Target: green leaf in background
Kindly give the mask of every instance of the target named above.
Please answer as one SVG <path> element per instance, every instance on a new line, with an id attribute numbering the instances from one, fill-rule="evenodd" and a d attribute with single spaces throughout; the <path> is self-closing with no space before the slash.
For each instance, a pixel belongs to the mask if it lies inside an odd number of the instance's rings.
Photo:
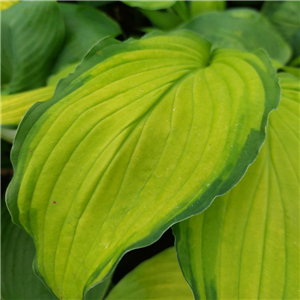
<path id="1" fill-rule="evenodd" d="M 22 229 L 12 223 L 9 213 L 3 201 L 2 200 L 1 207 L 1 276 L 1 299 L 6 300 L 30 300 L 59 299 L 54 295 L 53 295 L 33 272 L 32 264 L 35 254 L 35 249 L 34 244 L 30 236 Z M 102 300 L 111 280 L 107 280 L 88 291 L 86 299 L 89 300 Z"/>
<path id="2" fill-rule="evenodd" d="M 209 12 L 214 11 L 222 11 L 224 10 L 226 6 L 226 2 L 224 1 L 190 1 L 190 13 L 192 18 L 193 18 L 198 15 Z"/>
<path id="3" fill-rule="evenodd" d="M 15 174 L 7 192 L 7 201 L 15 223 L 23 226 L 34 239 L 37 250 L 36 267 L 40 275 L 60 299 L 81 299 L 89 287 L 106 278 L 124 254 L 129 250 L 147 245 L 157 240 L 169 226 L 205 209 L 217 195 L 223 194 L 236 183 L 256 156 L 263 141 L 268 113 L 277 106 L 280 92 L 277 78 L 270 61 L 264 52 L 246 53 L 236 50 L 218 50 L 211 52 L 211 45 L 194 32 L 183 31 L 167 35 L 157 33 L 148 35 L 140 40 L 129 40 L 123 43 L 107 39 L 100 42 L 101 50 L 95 51 L 93 56 L 88 55 L 75 72 L 60 82 L 53 98 L 49 101 L 34 105 L 27 113 L 20 124 L 12 153 L 12 158 Z"/>
<path id="4" fill-rule="evenodd" d="M 46 287 L 33 272 L 32 263 L 35 253 L 34 243 L 29 235 L 22 229 L 12 223 L 11 218 L 3 200 L 1 203 L 1 298 L 4 300 L 32 300 L 57 299 Z"/>
<path id="5" fill-rule="evenodd" d="M 81 4 L 85 4 L 93 6 L 100 6 L 119 1 L 120 0 L 77 0 L 77 2 Z"/>
<path id="6" fill-rule="evenodd" d="M 290 62 L 290 66 L 296 67 L 300 68 L 300 55 L 295 58 Z"/>
<path id="7" fill-rule="evenodd" d="M 254 164 L 250 167 L 245 176 L 237 186 L 224 196 L 215 200 L 211 207 L 201 214 L 174 226 L 172 231 L 175 233 L 180 263 L 185 276 L 193 290 L 196 299 L 298 299 L 299 295 L 299 114 L 300 84 L 299 79 L 287 74 L 280 74 L 282 97 L 278 110 L 271 113 L 267 131 L 267 137 L 264 145 Z"/>
<path id="8" fill-rule="evenodd" d="M 225 6 L 225 2 L 223 1 L 177 1 L 172 7 L 164 11 L 157 11 L 153 10 L 141 9 L 140 10 L 150 21 L 154 26 L 160 29 L 165 30 L 171 30 L 175 28 L 180 24 L 184 22 L 197 15 L 211 11 L 220 10 L 224 10 Z"/>
<path id="9" fill-rule="evenodd" d="M 150 10 L 140 9 L 141 13 L 142 13 L 149 19 L 153 26 L 160 29 L 165 30 L 169 30 L 173 29 L 179 25 L 181 22 L 182 24 L 182 19 L 176 14 L 172 11 L 154 11 Z"/>
<path id="10" fill-rule="evenodd" d="M 262 12 L 282 35 L 291 45 L 294 51 L 294 55 L 296 56 L 300 55 L 300 18 L 299 14 L 300 8 L 300 1 L 265 1 L 262 8 Z"/>
<path id="11" fill-rule="evenodd" d="M 291 61 L 288 66 L 281 67 L 281 69 L 288 73 L 289 73 L 299 78 L 300 78 L 300 56 L 298 56 Z"/>
<path id="12" fill-rule="evenodd" d="M 262 47 L 267 52 L 272 59 L 276 60 L 282 64 L 284 64 L 291 58 L 291 50 L 289 46 L 281 36 L 261 14 L 251 9 L 232 9 L 222 12 L 212 12 L 202 15 L 183 25 L 182 28 L 191 30 L 196 32 L 208 40 L 213 43 L 213 48 L 233 48 L 245 51 L 253 51 Z"/>
<path id="13" fill-rule="evenodd" d="M 73 72 L 75 68 L 78 64 L 72 64 L 62 69 L 59 73 L 55 74 L 48 79 L 48 86 L 20 93 L 8 95 L 3 95 L 1 98 L 1 125 L 18 125 L 28 109 L 37 102 L 43 102 L 51 99 L 54 93 L 56 85 L 60 79 L 65 78 L 69 74 Z"/>
<path id="14" fill-rule="evenodd" d="M 177 2 L 175 1 L 170 1 L 172 0 L 164 1 L 154 1 L 150 0 L 152 1 L 121 1 L 124 3 L 129 6 L 133 7 L 137 7 L 142 9 L 153 10 L 158 10 L 168 8 L 172 6 Z"/>
<path id="15" fill-rule="evenodd" d="M 159 300 L 157 299 L 166 300 L 194 300 L 192 292 L 184 278 L 178 263 L 176 253 L 173 247 L 168 249 L 167 249 L 141 264 L 128 274 L 114 287 L 106 299 L 109 300 Z"/>
<path id="16" fill-rule="evenodd" d="M 1 13 L 1 51 L 2 55 L 1 64 L 1 76 L 3 77 L 2 84 L 8 84 L 7 88 L 9 93 L 16 93 L 40 87 L 44 85 L 63 42 L 65 32 L 63 19 L 56 1 L 25 1 L 16 4 Z"/>
<path id="17" fill-rule="evenodd" d="M 288 67 L 284 67 L 281 69 L 288 73 L 294 75 L 296 77 L 300 78 L 300 68 L 298 68 L 287 66 Z"/>
<path id="18" fill-rule="evenodd" d="M 54 72 L 57 72 L 67 65 L 79 62 L 82 60 L 87 53 L 97 42 L 105 37 L 110 36 L 114 37 L 122 33 L 120 26 L 115 21 L 98 10 L 90 6 L 73 4 L 61 3 L 59 7 L 62 13 L 64 19 L 66 30 L 66 37 L 65 42 L 54 66 Z"/>

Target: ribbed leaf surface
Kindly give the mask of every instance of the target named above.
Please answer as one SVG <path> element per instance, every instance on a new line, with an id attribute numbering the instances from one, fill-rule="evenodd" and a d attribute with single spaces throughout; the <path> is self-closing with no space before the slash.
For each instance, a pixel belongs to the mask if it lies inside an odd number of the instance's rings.
<path id="1" fill-rule="evenodd" d="M 229 48 L 238 49 L 246 51 L 253 51 L 257 49 L 264 49 L 269 54 L 271 58 L 283 64 L 287 62 L 291 56 L 291 50 L 289 46 L 281 36 L 261 14 L 251 9 L 232 9 L 221 12 L 213 12 L 201 15 L 189 22 L 185 24 L 182 28 L 194 31 L 213 43 L 213 48 Z"/>
<path id="2" fill-rule="evenodd" d="M 8 194 L 8 203 L 15 222 L 22 225 L 34 238 L 37 249 L 37 259 L 36 266 L 41 276 L 61 299 L 80 299 L 89 287 L 105 278 L 126 251 L 152 243 L 171 225 L 205 209 L 217 195 L 224 193 L 238 181 L 255 157 L 264 138 L 264 129 L 269 111 L 278 105 L 279 88 L 273 67 L 264 52 L 246 53 L 235 50 L 218 50 L 211 53 L 209 43 L 192 32 L 179 32 L 170 35 L 152 34 L 140 40 L 130 40 L 125 43 L 103 41 L 101 50 L 86 59 L 78 69 L 59 84 L 54 97 L 49 101 L 33 106 L 25 116 L 19 128 L 12 155 L 15 172 Z"/>
<path id="3" fill-rule="evenodd" d="M 224 196 L 215 200 L 211 207 L 201 214 L 174 226 L 180 262 L 185 276 L 192 288 L 196 299 L 299 299 L 299 114 L 300 84 L 299 79 L 290 75 L 284 74 L 280 75 L 282 91 L 282 97 L 278 110 L 271 113 L 265 143 L 255 163 L 250 167 L 242 181 L 231 191 Z"/>

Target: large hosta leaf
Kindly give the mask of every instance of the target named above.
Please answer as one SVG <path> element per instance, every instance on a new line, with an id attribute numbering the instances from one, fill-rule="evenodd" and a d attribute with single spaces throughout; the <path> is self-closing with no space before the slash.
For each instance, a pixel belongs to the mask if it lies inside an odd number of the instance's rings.
<path id="1" fill-rule="evenodd" d="M 255 163 L 251 166 L 242 180 L 235 188 L 220 199 L 216 199 L 210 208 L 203 213 L 174 226 L 179 256 L 182 268 L 186 278 L 193 289 L 196 299 L 299 299 L 299 114 L 300 84 L 299 79 L 287 74 L 280 75 L 282 91 L 281 103 L 277 111 L 272 112 L 267 130 L 267 136 L 266 141 Z"/>
<path id="2" fill-rule="evenodd" d="M 49 291 L 33 272 L 32 263 L 35 253 L 34 243 L 29 235 L 23 230 L 11 222 L 11 218 L 3 201 L 2 200 L 1 207 L 1 288 L 1 299 L 6 300 L 31 300 L 58 299 L 53 293 Z M 110 280 L 107 280 L 89 291 L 86 298 L 88 300 L 102 300 L 106 291 Z"/>
<path id="3" fill-rule="evenodd" d="M 16 4 L 1 13 L 1 70 L 1 84 L 8 84 L 7 90 L 11 93 L 15 93 L 43 86 L 53 66 L 54 61 L 63 41 L 64 35 L 64 23 L 57 2 L 53 1 L 25 1 Z"/>
<path id="4" fill-rule="evenodd" d="M 213 43 L 213 48 L 232 48 L 247 51 L 253 51 L 262 48 L 269 54 L 271 58 L 283 64 L 285 64 L 289 59 L 291 55 L 291 50 L 289 46 L 281 36 L 261 14 L 251 9 L 233 9 L 223 12 L 213 12 L 201 15 L 184 25 L 182 27 L 196 32 Z"/>
<path id="5" fill-rule="evenodd" d="M 264 138 L 264 129 L 269 111 L 278 105 L 279 88 L 273 67 L 264 52 L 246 53 L 236 50 L 224 50 L 210 51 L 211 45 L 193 32 L 178 32 L 170 35 L 152 34 L 140 40 L 130 40 L 125 43 L 102 40 L 99 51 L 84 61 L 75 72 L 60 83 L 53 98 L 49 101 L 33 106 L 24 117 L 19 128 L 12 153 L 15 174 L 7 195 L 9 207 L 15 222 L 23 226 L 34 239 L 37 249 L 36 266 L 40 275 L 61 299 L 79 299 L 90 286 L 106 277 L 124 253 L 131 249 L 144 246 L 156 240 L 169 226 L 206 208 L 216 196 L 225 192 L 239 180 L 248 165 L 253 161 Z"/>
<path id="6" fill-rule="evenodd" d="M 166 300 L 168 299 L 173 300 L 177 299 L 180 300 L 194 300 L 193 295 L 188 285 L 183 276 L 179 266 L 175 250 L 173 247 L 162 252 L 150 259 L 142 263 L 122 279 L 112 290 L 106 299 L 109 300 L 159 300 L 157 299 Z"/>
<path id="7" fill-rule="evenodd" d="M 66 37 L 64 45 L 58 57 L 53 70 L 56 72 L 67 65 L 80 62 L 94 44 L 103 38 L 109 36 L 115 37 L 121 33 L 121 29 L 115 21 L 107 16 L 105 14 L 94 8 L 86 5 L 79 5 L 63 3 L 59 5 L 61 11 L 64 19 L 66 31 Z"/>
<path id="8" fill-rule="evenodd" d="M 265 1 L 262 9 L 262 13 L 269 19 L 276 28 L 288 42 L 292 45 L 295 56 L 300 55 L 300 1 Z"/>

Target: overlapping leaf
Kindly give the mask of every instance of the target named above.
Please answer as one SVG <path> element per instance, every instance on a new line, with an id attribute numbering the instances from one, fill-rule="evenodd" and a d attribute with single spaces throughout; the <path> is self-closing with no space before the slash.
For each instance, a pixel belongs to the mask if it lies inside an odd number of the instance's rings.
<path id="1" fill-rule="evenodd" d="M 11 218 L 3 201 L 1 204 L 1 259 L 1 299 L 6 300 L 33 300 L 58 299 L 54 294 L 49 291 L 46 287 L 33 272 L 32 263 L 35 253 L 34 243 L 29 235 L 23 230 L 11 222 Z M 110 280 L 106 280 L 106 281 L 95 287 L 88 292 L 86 299 L 89 300 L 102 300 L 106 291 Z"/>
<path id="2" fill-rule="evenodd" d="M 41 300 L 48 299 L 57 299 L 38 278 L 33 272 L 32 263 L 35 251 L 33 242 L 30 236 L 22 229 L 11 222 L 11 218 L 3 201 L 2 200 L 1 207 L 1 276 L 1 298 L 5 300 L 30 300 L 37 299 Z"/>
<path id="3" fill-rule="evenodd" d="M 20 121 L 28 109 L 36 102 L 42 102 L 51 99 L 55 89 L 55 86 L 59 79 L 63 78 L 73 71 L 75 67 L 93 45 L 104 37 L 117 35 L 121 32 L 119 25 L 99 11 L 91 7 L 84 5 L 60 4 L 60 9 L 64 17 L 66 28 L 66 41 L 56 61 L 53 71 L 59 72 L 48 79 L 48 87 L 44 87 L 16 94 L 2 96 L 1 109 L 1 124 L 17 125 Z"/>
<path id="4" fill-rule="evenodd" d="M 77 64 L 73 64 L 64 68 L 59 72 L 48 79 L 48 86 L 20 93 L 8 95 L 3 95 L 1 98 L 1 125 L 18 125 L 28 109 L 37 102 L 43 102 L 51 99 L 54 93 L 57 82 L 61 79 L 67 76 L 68 74 L 73 72 Z"/>
<path id="5" fill-rule="evenodd" d="M 223 12 L 213 12 L 201 15 L 184 25 L 183 28 L 194 31 L 213 43 L 213 48 L 232 48 L 247 51 L 253 51 L 262 48 L 269 54 L 271 58 L 283 64 L 287 62 L 291 56 L 291 50 L 289 46 L 281 36 L 261 14 L 251 9 L 233 9 Z"/>
<path id="6" fill-rule="evenodd" d="M 106 299 L 109 300 L 156 300 L 160 299 L 165 300 L 169 299 L 172 300 L 194 300 L 193 295 L 187 283 L 184 278 L 180 269 L 174 248 L 170 248 L 166 250 L 141 264 L 127 275 L 115 286 Z"/>
<path id="7" fill-rule="evenodd" d="M 53 95 L 55 90 L 55 86 L 47 86 L 49 87 L 44 87 L 37 89 L 16 94 L 10 95 L 5 95 L 1 97 L 1 125 L 5 124 L 10 125 L 15 125 L 19 124 L 19 123 L 26 112 L 33 104 L 37 102 L 41 102 L 49 100 Z"/>
<path id="8" fill-rule="evenodd" d="M 37 249 L 36 267 L 40 275 L 60 299 L 81 299 L 88 288 L 106 277 L 126 251 L 154 242 L 171 225 L 203 210 L 210 204 L 214 197 L 225 192 L 235 184 L 255 157 L 264 138 L 264 129 L 269 111 L 278 105 L 279 88 L 273 67 L 264 52 L 246 53 L 236 50 L 217 50 L 213 52 L 209 43 L 192 32 L 178 32 L 169 35 L 151 34 L 138 41 L 130 40 L 125 43 L 103 40 L 94 55 L 88 56 L 76 71 L 60 83 L 53 98 L 49 101 L 33 106 L 25 116 L 19 128 L 12 155 L 15 174 L 7 195 L 9 207 L 15 222 L 23 226 L 34 239 Z"/>
<path id="9" fill-rule="evenodd" d="M 155 28 L 158 28 L 162 30 L 169 30 L 173 29 L 179 25 L 182 21 L 180 17 L 173 11 L 155 11 L 143 9 L 139 10 L 147 17 Z M 153 31 L 153 27 L 149 29 Z"/>
<path id="10" fill-rule="evenodd" d="M 196 299 L 298 299 L 299 295 L 299 164 L 299 115 L 300 83 L 298 78 L 283 73 L 281 77 L 282 97 L 278 110 L 271 112 L 266 141 L 255 163 L 250 167 L 242 181 L 231 191 L 221 198 L 215 200 L 211 207 L 203 213 L 199 215 L 174 226 L 179 256 L 182 269 L 186 278 L 193 289 Z"/>
<path id="11" fill-rule="evenodd" d="M 64 23 L 57 2 L 53 1 L 25 1 L 16 4 L 8 9 L 3 11 L 1 15 L 1 70 L 1 84 L 8 84 L 7 89 L 9 93 L 15 93 L 40 87 L 44 85 L 62 44 L 64 36 Z"/>
<path id="12" fill-rule="evenodd" d="M 300 3 L 299 1 L 265 1 L 262 9 L 262 13 L 268 18 L 275 27 L 282 35 L 292 46 L 294 51 L 294 55 L 296 56 L 300 55 Z"/>
<path id="13" fill-rule="evenodd" d="M 121 28 L 114 20 L 105 15 L 105 14 L 94 8 L 86 5 L 79 5 L 63 3 L 59 5 L 61 11 L 64 19 L 66 31 L 66 38 L 62 49 L 58 57 L 54 67 L 54 72 L 57 72 L 67 65 L 80 62 L 90 49 L 101 39 L 108 36 L 115 37 L 121 33 Z"/>
<path id="14" fill-rule="evenodd" d="M 220 10 L 224 10 L 225 6 L 225 1 L 178 1 L 169 9 L 164 11 L 160 11 L 145 9 L 139 9 L 150 21 L 154 26 L 160 29 L 165 30 L 170 30 L 176 28 L 180 24 L 189 20 L 197 15 L 198 15 L 212 11 Z"/>

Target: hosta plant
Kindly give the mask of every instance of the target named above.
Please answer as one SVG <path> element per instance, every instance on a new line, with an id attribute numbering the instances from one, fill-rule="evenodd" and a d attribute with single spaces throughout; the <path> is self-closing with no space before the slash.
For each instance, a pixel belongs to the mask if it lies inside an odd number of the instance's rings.
<path id="1" fill-rule="evenodd" d="M 14 175 L 6 192 L 6 203 L 2 203 L 2 299 L 287 299 L 299 299 L 299 106 L 300 90 L 295 43 L 284 35 L 284 27 L 274 26 L 270 4 L 265 4 L 262 15 L 258 10 L 246 8 L 230 8 L 223 12 L 225 2 L 190 3 L 183 1 L 122 1 L 124 2 L 64 4 L 55 2 L 21 2 L 5 7 L 2 13 L 2 136 L 13 142 L 11 157 Z M 137 267 L 116 284 L 114 277 L 121 259 L 127 252 L 150 245 L 157 241 L 168 228 L 172 228 L 176 246 L 163 251 Z M 121 9 L 143 18 L 139 38 L 115 37 L 122 31 L 116 21 L 99 11 L 98 6 L 119 21 Z M 149 34 L 142 34 L 152 13 L 176 15 L 181 22 L 169 24 L 168 32 L 151 29 Z M 41 40 L 31 52 L 48 53 L 43 56 L 30 56 L 23 45 L 26 39 L 28 44 Z M 55 14 L 58 21 L 51 27 L 47 25 Z M 32 65 L 32 72 L 23 72 Z"/>

